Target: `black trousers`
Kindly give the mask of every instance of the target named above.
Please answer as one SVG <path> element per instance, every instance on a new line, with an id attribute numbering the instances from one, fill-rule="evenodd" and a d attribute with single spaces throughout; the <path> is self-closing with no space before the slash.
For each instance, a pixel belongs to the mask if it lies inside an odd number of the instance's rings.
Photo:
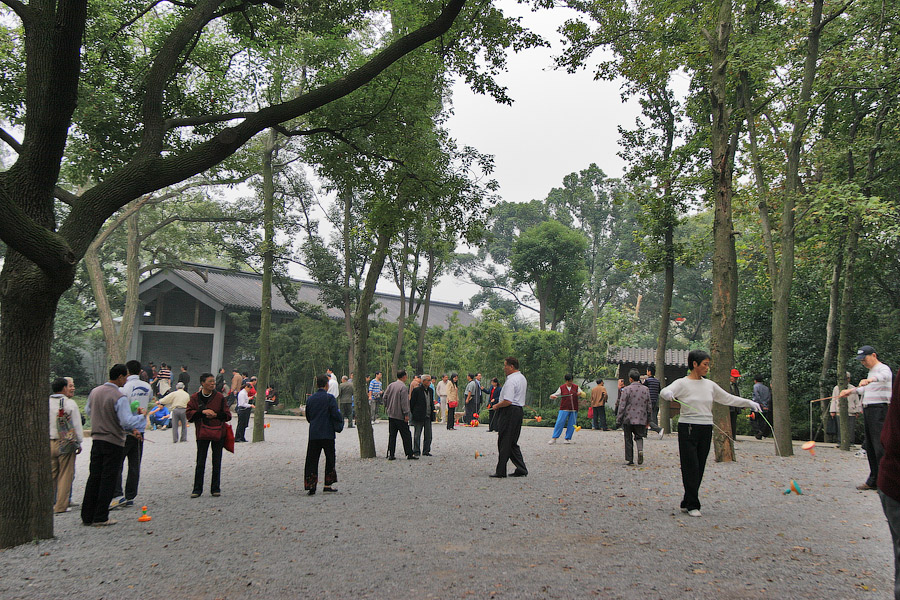
<path id="1" fill-rule="evenodd" d="M 118 497 L 123 495 L 126 499 L 131 500 L 137 496 L 140 475 L 143 445 L 143 440 L 139 440 L 132 435 L 127 435 L 125 440 L 124 453 L 118 469 L 114 497 Z M 122 485 L 123 479 L 124 466 L 126 459 L 128 463 L 128 473 L 125 485 L 124 494 Z"/>
<path id="2" fill-rule="evenodd" d="M 866 451 L 868 461 L 870 468 L 870 473 L 866 481 L 869 486 L 876 488 L 879 463 L 884 454 L 884 449 L 881 443 L 881 434 L 889 405 L 885 403 L 863 406 L 863 412 L 865 432 L 865 440 L 862 446 Z"/>
<path id="3" fill-rule="evenodd" d="M 413 438 L 413 453 L 419 455 L 421 452 L 430 453 L 432 440 L 432 422 L 427 419 L 425 421 L 419 422 L 413 422 L 414 431 Z M 424 431 L 424 443 L 421 443 L 423 436 Z"/>
<path id="4" fill-rule="evenodd" d="M 625 449 L 625 459 L 627 463 L 632 463 L 634 459 L 634 447 L 636 444 L 638 452 L 643 452 L 643 438 L 646 437 L 647 428 L 643 425 L 634 425 L 625 423 L 623 426 Z"/>
<path id="5" fill-rule="evenodd" d="M 354 427 L 353 423 L 352 404 L 345 404 L 340 404 L 340 411 L 343 418 L 347 419 L 348 424 L 348 428 Z"/>
<path id="6" fill-rule="evenodd" d="M 252 408 L 238 408 L 238 421 L 235 433 L 235 441 L 246 441 L 245 436 L 245 432 L 249 424 L 249 420 L 253 410 Z"/>
<path id="7" fill-rule="evenodd" d="M 94 439 L 92 443 L 89 472 L 81 508 L 81 519 L 86 524 L 107 521 L 109 516 L 109 505 L 114 496 L 116 477 L 120 470 L 123 458 L 123 447 L 106 441 Z"/>
<path id="8" fill-rule="evenodd" d="M 212 476 L 210 489 L 211 493 L 217 493 L 221 491 L 220 487 L 221 465 L 224 442 L 220 441 L 201 440 L 197 440 L 197 456 L 193 489 L 193 493 L 202 494 L 204 480 L 206 460 L 210 447 L 212 448 Z"/>
<path id="9" fill-rule="evenodd" d="M 403 444 L 404 454 L 408 457 L 412 455 L 412 437 L 410 432 L 408 423 L 402 419 L 389 418 L 389 433 L 388 456 L 393 458 L 395 455 L 397 434 L 399 433 Z"/>
<path id="10" fill-rule="evenodd" d="M 507 476 L 507 463 L 511 460 L 517 473 L 527 474 L 528 470 L 524 462 L 518 442 L 521 431 L 523 416 L 523 407 L 512 405 L 497 409 L 498 450 L 499 454 L 496 474 L 500 476 Z"/>
<path id="11" fill-rule="evenodd" d="M 651 405 L 650 416 L 650 429 L 658 433 L 662 430 L 658 423 L 658 402 Z"/>
<path id="12" fill-rule="evenodd" d="M 680 506 L 686 510 L 700 509 L 699 492 L 712 439 L 713 426 L 684 423 L 679 423 L 678 432 L 679 453 L 684 491 L 684 496 Z"/>
<path id="13" fill-rule="evenodd" d="M 304 490 L 315 490 L 318 482 L 318 466 L 320 455 L 324 450 L 325 458 L 325 470 L 324 485 L 329 486 L 337 481 L 336 471 L 335 444 L 335 439 L 310 439 L 308 443 L 304 475 Z"/>

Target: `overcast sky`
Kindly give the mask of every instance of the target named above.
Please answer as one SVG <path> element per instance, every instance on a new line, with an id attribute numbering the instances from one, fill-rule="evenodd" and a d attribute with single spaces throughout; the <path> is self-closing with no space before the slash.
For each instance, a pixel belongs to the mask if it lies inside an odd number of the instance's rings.
<path id="1" fill-rule="evenodd" d="M 509 56 L 508 71 L 499 78 L 514 101 L 512 106 L 499 104 L 489 97 L 473 94 L 462 81 L 453 88 L 453 114 L 447 126 L 460 145 L 469 145 L 494 156 L 496 169 L 493 176 L 500 184 L 500 195 L 505 201 L 522 202 L 545 197 L 553 187 L 561 187 L 564 175 L 584 169 L 594 161 L 609 177 L 622 176 L 623 162 L 618 156 L 618 126 L 632 127 L 639 110 L 636 102 L 621 103 L 618 82 L 594 81 L 592 72 L 584 71 L 573 74 L 553 69 L 552 57 L 560 53 L 562 47 L 556 29 L 575 12 L 563 8 L 533 13 L 526 7 L 509 0 L 503 0 L 499 4 L 508 15 L 522 16 L 524 25 L 549 41 L 552 47 L 533 49 Z M 467 301 L 478 290 L 447 276 L 437 285 L 433 298 L 442 300 Z"/>

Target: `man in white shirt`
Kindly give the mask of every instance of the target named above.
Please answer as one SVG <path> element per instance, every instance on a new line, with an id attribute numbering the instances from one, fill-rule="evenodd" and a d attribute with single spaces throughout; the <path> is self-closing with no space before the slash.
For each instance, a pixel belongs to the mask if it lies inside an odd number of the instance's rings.
<path id="1" fill-rule="evenodd" d="M 120 497 L 109 507 L 113 509 L 133 505 L 138 491 L 140 476 L 143 447 L 143 439 L 128 435 L 125 439 L 124 454 L 119 469 L 115 489 L 114 497 Z M 135 359 L 127 362 L 128 375 L 125 385 L 120 388 L 121 393 L 127 398 L 132 414 L 145 416 L 148 403 L 152 395 L 150 384 L 140 379 L 141 363 Z M 128 465 L 128 474 L 126 479 L 123 493 L 123 482 L 124 464 L 127 459 Z"/>
<path id="2" fill-rule="evenodd" d="M 865 436 L 863 447 L 866 451 L 871 473 L 865 482 L 857 486 L 857 490 L 876 490 L 879 463 L 884 454 L 884 449 L 881 443 L 881 433 L 887 413 L 892 391 L 893 374 L 890 368 L 879 360 L 875 349 L 871 346 L 861 346 L 857 353 L 857 359 L 869 370 L 867 378 L 861 380 L 857 389 L 851 386 L 841 392 L 839 397 L 846 397 L 855 391 L 860 392 L 859 388 L 865 388 L 862 401 Z"/>
<path id="3" fill-rule="evenodd" d="M 326 370 L 326 374 L 329 378 L 327 393 L 331 394 L 333 396 L 337 399 L 340 395 L 339 384 L 335 375 L 330 368 Z"/>
<path id="4" fill-rule="evenodd" d="M 190 399 L 190 395 L 184 388 L 184 383 L 180 382 L 176 386 L 176 390 L 169 393 L 158 402 L 159 405 L 167 407 L 172 415 L 170 421 L 172 429 L 173 443 L 179 443 L 179 428 L 181 429 L 180 442 L 187 442 L 187 427 L 186 408 Z"/>
<path id="5" fill-rule="evenodd" d="M 449 378 L 447 374 L 444 374 L 440 382 L 437 383 L 435 391 L 440 401 L 440 411 L 437 419 L 440 421 L 446 418 L 448 408 L 447 405 L 447 398 L 449 386 Z"/>
<path id="6" fill-rule="evenodd" d="M 250 416 L 255 405 L 250 403 L 250 399 L 252 384 L 250 381 L 245 381 L 243 388 L 238 394 L 237 410 L 238 414 L 238 422 L 235 434 L 235 442 L 246 442 L 245 433 L 249 423 Z"/>
<path id="7" fill-rule="evenodd" d="M 53 381 L 51 388 L 52 393 L 49 404 L 50 412 L 49 433 L 51 448 L 51 475 L 53 479 L 56 496 L 54 508 L 54 514 L 69 512 L 71 490 L 74 477 L 76 455 L 80 453 L 83 440 L 83 432 L 79 408 L 72 398 L 74 394 L 74 384 L 63 378 L 58 378 Z M 78 444 L 74 451 L 61 454 L 57 420 L 60 408 L 62 408 L 75 434 Z"/>
<path id="8" fill-rule="evenodd" d="M 497 412 L 498 446 L 499 455 L 496 471 L 489 477 L 496 478 L 507 478 L 507 462 L 512 460 L 515 470 L 510 476 L 517 477 L 525 477 L 528 473 L 518 442 L 521 430 L 523 418 L 523 408 L 525 403 L 527 390 L 527 380 L 519 371 L 519 360 L 514 357 L 509 357 L 504 360 L 504 370 L 506 374 L 506 380 L 502 387 L 500 401 L 496 405 Z"/>

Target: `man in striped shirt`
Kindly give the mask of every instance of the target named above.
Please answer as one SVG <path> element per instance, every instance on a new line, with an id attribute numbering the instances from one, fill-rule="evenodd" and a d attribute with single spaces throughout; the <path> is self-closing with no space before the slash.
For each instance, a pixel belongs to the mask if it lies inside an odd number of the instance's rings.
<path id="1" fill-rule="evenodd" d="M 841 392 L 839 397 L 846 397 L 859 388 L 865 388 L 862 400 L 865 434 L 866 438 L 863 447 L 866 451 L 870 469 L 870 473 L 866 481 L 856 488 L 860 490 L 876 490 L 879 463 L 884 454 L 884 449 L 881 443 L 881 433 L 887 413 L 892 391 L 893 377 L 891 369 L 879 360 L 874 348 L 867 345 L 858 349 L 857 358 L 869 371 L 867 377 L 861 380 L 857 389 L 851 386 Z"/>
<path id="2" fill-rule="evenodd" d="M 368 389 L 368 398 L 370 407 L 372 423 L 374 423 L 377 419 L 377 414 L 378 407 L 381 402 L 382 388 L 382 383 L 381 381 L 382 373 L 377 371 L 374 378 L 370 381 Z"/>

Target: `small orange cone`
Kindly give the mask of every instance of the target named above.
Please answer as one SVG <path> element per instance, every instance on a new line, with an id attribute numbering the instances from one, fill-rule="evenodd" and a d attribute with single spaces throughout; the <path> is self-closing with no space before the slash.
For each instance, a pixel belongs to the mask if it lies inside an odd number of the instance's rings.
<path id="1" fill-rule="evenodd" d="M 147 514 L 148 507 L 146 505 L 142 507 L 142 514 L 138 519 L 139 522 L 147 522 L 153 519 L 152 518 L 152 517 Z"/>

